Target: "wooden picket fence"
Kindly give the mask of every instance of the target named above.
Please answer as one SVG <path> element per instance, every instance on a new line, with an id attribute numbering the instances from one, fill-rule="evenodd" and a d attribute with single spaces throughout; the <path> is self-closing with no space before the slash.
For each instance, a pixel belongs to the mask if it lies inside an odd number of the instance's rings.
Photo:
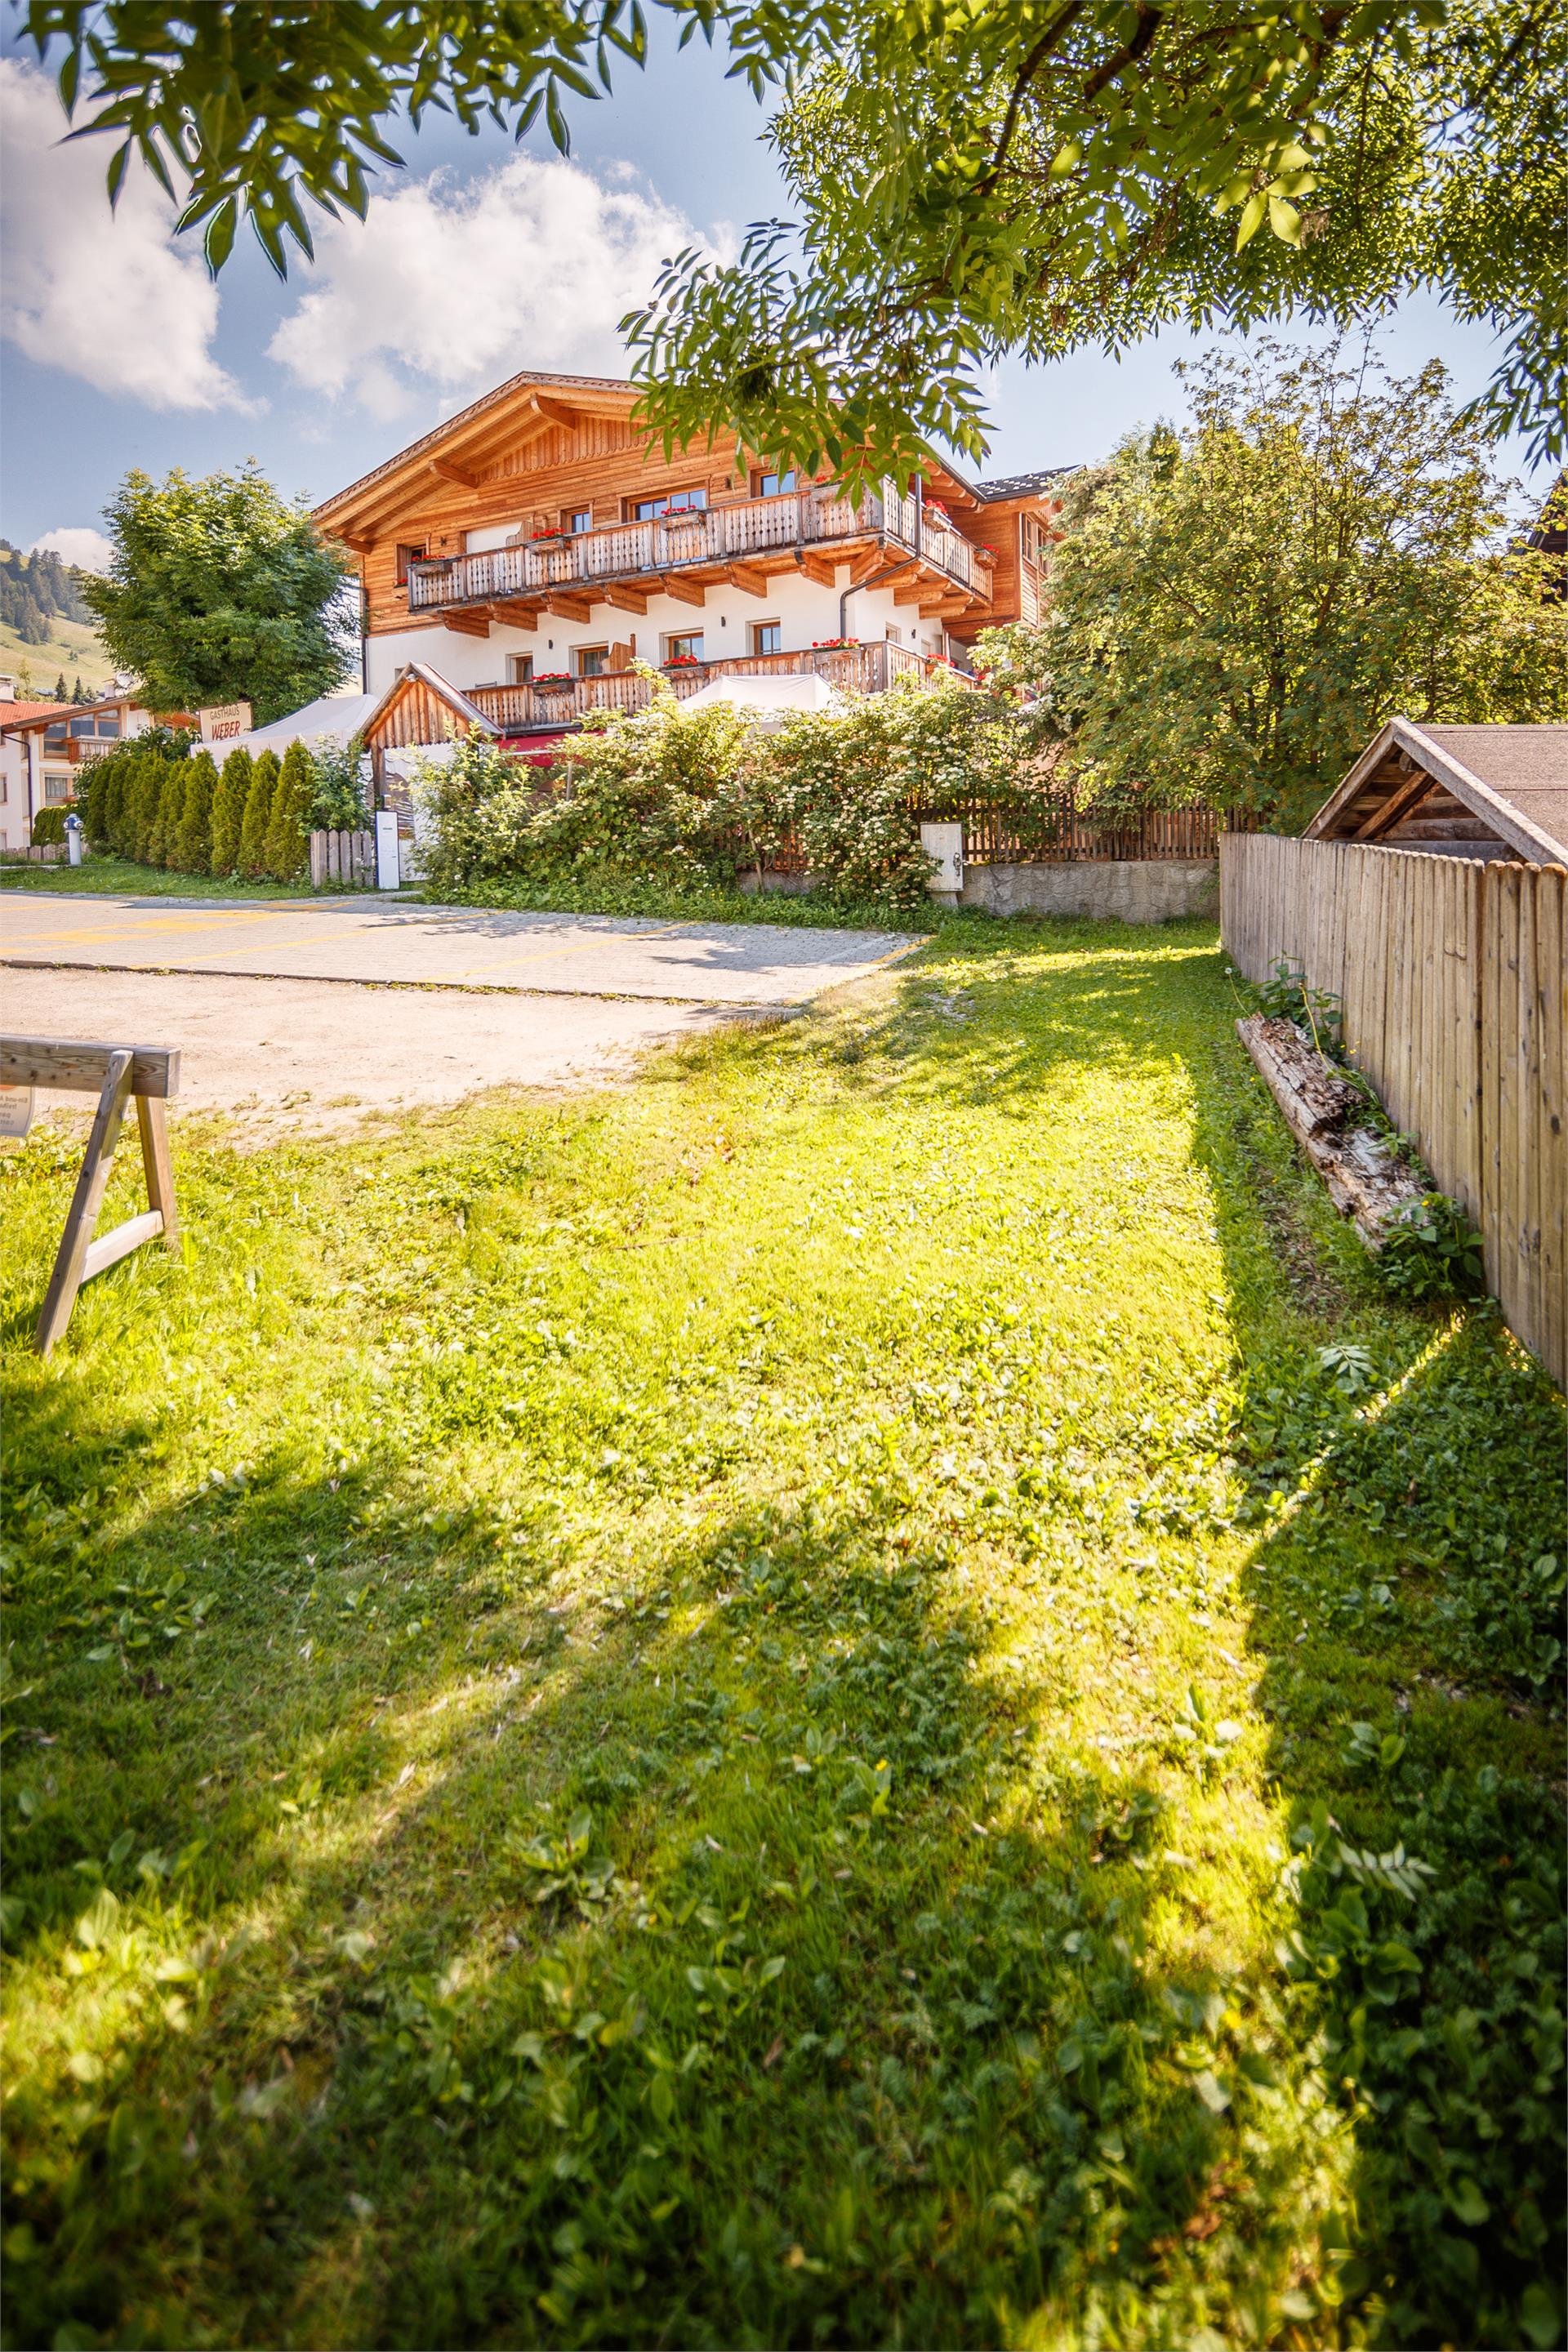
<path id="1" fill-rule="evenodd" d="M 1438 856 L 1335 842 L 1226 833 L 1220 840 L 1223 941 L 1240 971 L 1263 982 L 1281 957 L 1304 967 L 1310 983 L 1341 997 L 1346 1050 L 1371 1080 L 1397 1127 L 1416 1139 L 1437 1186 L 1461 1202 L 1483 1236 L 1488 1280 L 1514 1331 L 1565 1387 L 1568 1372 L 1568 868 Z"/>
<path id="2" fill-rule="evenodd" d="M 311 887 L 318 890 L 329 887 L 374 889 L 376 880 L 375 837 L 371 831 L 316 831 L 310 835 L 310 865 Z"/>

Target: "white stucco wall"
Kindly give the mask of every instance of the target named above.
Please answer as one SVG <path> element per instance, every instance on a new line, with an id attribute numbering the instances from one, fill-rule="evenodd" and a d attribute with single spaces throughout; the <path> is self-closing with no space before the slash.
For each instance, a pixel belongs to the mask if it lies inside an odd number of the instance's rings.
<path id="1" fill-rule="evenodd" d="M 727 586 L 710 589 L 701 609 L 662 593 L 650 596 L 646 614 L 637 615 L 601 603 L 593 605 L 587 624 L 542 614 L 533 632 L 495 623 L 485 639 L 440 625 L 375 634 L 367 640 L 367 688 L 374 695 L 384 690 L 409 661 L 422 661 L 459 689 L 508 682 L 508 655 L 532 653 L 535 672 L 571 669 L 575 647 L 629 642 L 639 658 L 658 662 L 671 635 L 700 633 L 706 659 L 744 657 L 752 652 L 751 625 L 768 619 L 780 624 L 783 651 L 800 651 L 838 634 L 840 589 L 847 585 L 847 566 L 839 568 L 832 589 L 793 571 L 771 575 L 765 599 Z M 935 656 L 944 649 L 941 622 L 922 619 L 915 607 L 895 605 L 891 589 L 859 590 L 848 600 L 847 635 L 879 643 L 892 628 L 900 646 Z"/>

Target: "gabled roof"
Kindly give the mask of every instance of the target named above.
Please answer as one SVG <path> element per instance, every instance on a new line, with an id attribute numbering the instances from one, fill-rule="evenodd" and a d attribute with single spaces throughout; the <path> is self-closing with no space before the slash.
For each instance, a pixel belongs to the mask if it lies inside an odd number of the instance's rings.
<path id="1" fill-rule="evenodd" d="M 571 421 L 572 413 L 629 417 L 641 391 L 632 381 L 542 371 L 521 371 L 314 508 L 312 519 L 327 529 L 352 530 L 356 514 L 366 516 L 395 500 L 400 478 L 434 471 L 462 484 L 468 469 L 455 461 L 465 457 L 481 465 L 512 428 Z M 1064 466 L 976 485 L 932 450 L 930 469 L 963 499 L 980 505 L 1044 494 L 1053 481 L 1076 469 Z"/>
<path id="2" fill-rule="evenodd" d="M 578 396 L 563 400 L 560 405 L 599 414 L 628 414 L 637 397 L 637 389 L 629 381 L 537 371 L 521 371 L 443 422 L 313 509 L 313 520 L 326 521 L 370 502 L 370 496 L 412 467 L 426 468 L 443 453 L 484 432 L 487 426 L 503 434 L 509 418 L 520 424 L 531 413 L 545 418 L 552 392 Z"/>
<path id="3" fill-rule="evenodd" d="M 0 704 L 0 733 L 37 718 L 49 718 L 82 709 L 83 705 L 49 701 L 22 700 Z"/>
<path id="4" fill-rule="evenodd" d="M 500 732 L 495 721 L 427 664 L 414 662 L 403 668 L 389 688 L 377 698 L 360 724 L 359 732 L 367 748 L 377 748 L 380 736 L 386 733 L 386 723 L 402 702 L 416 702 L 426 713 L 432 702 L 449 712 L 452 718 L 471 730 L 494 737 Z M 415 740 L 433 745 L 443 739 L 429 732 Z"/>
<path id="5" fill-rule="evenodd" d="M 1438 791 L 1487 827 L 1493 838 L 1525 861 L 1568 865 L 1568 725 L 1421 726 L 1397 716 L 1384 726 L 1304 831 L 1307 838 L 1378 842 L 1415 817 L 1422 803 Z"/>
<path id="6" fill-rule="evenodd" d="M 127 707 L 146 708 L 133 692 L 115 692 L 86 703 L 32 703 L 7 706 L 0 703 L 0 732 L 27 732 L 62 719 L 81 719 Z"/>

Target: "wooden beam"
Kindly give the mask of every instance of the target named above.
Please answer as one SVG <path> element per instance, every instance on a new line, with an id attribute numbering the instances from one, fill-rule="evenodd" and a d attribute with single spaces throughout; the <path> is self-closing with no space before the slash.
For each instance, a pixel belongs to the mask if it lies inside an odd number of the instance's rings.
<path id="1" fill-rule="evenodd" d="M 477 471 L 447 458 L 436 457 L 429 460 L 428 471 L 441 480 L 471 489 L 478 487 L 480 477 Z"/>
<path id="2" fill-rule="evenodd" d="M 674 573 L 661 575 L 660 584 L 665 593 L 676 600 L 700 608 L 706 604 L 706 589 L 701 583 Z"/>
<path id="3" fill-rule="evenodd" d="M 0 1039 L 0 1084 L 45 1087 L 52 1090 L 101 1092 L 108 1077 L 110 1060 L 124 1049 L 102 1043 L 49 1040 L 8 1034 Z M 132 1091 L 136 1095 L 165 1099 L 179 1091 L 181 1049 L 132 1048 Z"/>
<path id="4" fill-rule="evenodd" d="M 549 422 L 575 430 L 583 421 L 583 413 L 566 403 L 536 392 L 533 395 L 534 405 L 539 415 Z"/>
<path id="5" fill-rule="evenodd" d="M 541 608 L 534 604 L 504 600 L 499 600 L 489 608 L 496 622 L 527 631 L 534 631 L 537 627 Z"/>
<path id="6" fill-rule="evenodd" d="M 856 554 L 850 561 L 850 587 L 858 586 L 880 568 L 884 561 L 883 551 L 874 544 Z"/>
<path id="7" fill-rule="evenodd" d="M 1353 830 L 1349 837 L 1355 841 L 1368 841 L 1393 824 L 1432 789 L 1435 780 L 1424 768 L 1408 761 L 1407 755 L 1401 754 L 1401 764 L 1406 771 L 1402 781 L 1395 783 L 1393 790 L 1381 794 L 1369 817 Z"/>
<path id="8" fill-rule="evenodd" d="M 459 633 L 488 639 L 490 623 L 489 610 L 485 607 L 463 607 L 445 612 L 438 616 L 445 625 Z"/>
<path id="9" fill-rule="evenodd" d="M 837 581 L 837 562 L 816 554 L 802 552 L 798 558 L 798 568 L 807 577 L 819 585 L 834 587 Z"/>
<path id="10" fill-rule="evenodd" d="M 724 568 L 721 575 L 721 580 L 753 596 L 766 600 L 769 593 L 768 579 L 766 574 L 750 566 L 742 564 L 730 564 Z"/>
<path id="11" fill-rule="evenodd" d="M 587 597 L 566 593 L 561 590 L 552 590 L 544 598 L 543 609 L 556 617 L 584 623 L 591 618 L 591 602 Z"/>
<path id="12" fill-rule="evenodd" d="M 646 592 L 626 584 L 610 583 L 596 591 L 596 601 L 601 601 L 615 609 L 626 611 L 638 615 L 646 615 L 648 599 Z"/>

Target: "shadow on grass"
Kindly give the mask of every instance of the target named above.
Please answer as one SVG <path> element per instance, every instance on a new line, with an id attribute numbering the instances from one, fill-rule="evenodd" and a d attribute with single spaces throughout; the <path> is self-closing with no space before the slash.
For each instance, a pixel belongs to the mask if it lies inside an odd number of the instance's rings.
<path id="1" fill-rule="evenodd" d="M 8 2108 L 13 2342 L 1171 2344 L 1328 2340 L 1336 2278 L 1388 2340 L 1417 2342 L 1431 2311 L 1494 2342 L 1529 2280 L 1540 2117 L 1514 2102 L 1487 2174 L 1473 2153 L 1501 2048 L 1542 2063 L 1521 2011 L 1464 2002 L 1499 1950 L 1527 1999 L 1538 1830 L 1513 1797 L 1521 1882 L 1417 1891 L 1353 1876 L 1313 1823 L 1299 1895 L 1236 1968 L 1173 1967 L 1169 1920 L 1205 1926 L 1171 1820 L 1194 1763 L 1174 1741 L 1134 1765 L 1041 1751 L 1076 1700 L 1068 1661 L 1003 1673 L 961 1533 L 921 1507 L 919 1469 L 891 1446 L 691 1533 L 619 1491 L 618 1517 L 540 1508 L 505 1479 L 456 1514 L 426 1501 L 416 1469 L 377 1453 L 331 1480 L 282 1463 L 147 1517 L 106 1521 L 100 1500 L 152 1433 L 64 1386 L 23 1399 L 9 1431 L 26 1565 L 10 1602 L 18 1649 L 57 1668 L 35 1704 L 7 1886 L 37 2059 Z M 1493 1830 L 1475 1757 L 1506 1727 L 1496 1712 L 1458 1741 L 1418 1687 L 1434 1641 L 1422 1607 L 1475 1588 L 1470 1551 L 1437 1558 L 1444 1472 L 1409 1489 L 1436 1435 L 1506 1397 L 1541 1422 L 1543 1402 L 1479 1329 L 1421 1363 L 1436 1325 L 1389 1318 L 1329 1267 L 1215 1031 L 1214 976 L 1194 951 L 1190 1000 L 1124 949 L 1061 926 L 1065 967 L 1021 1010 L 985 974 L 911 972 L 889 1011 L 840 1031 L 843 1084 L 874 1108 L 889 1060 L 933 1095 L 1023 1112 L 1105 1061 L 1185 1087 L 1229 1265 L 1242 1405 L 1235 1442 L 1260 1517 L 1247 1574 L 1275 1780 L 1383 1852 L 1454 1759 L 1478 1857 Z M 1363 1318 L 1384 1409 L 1363 1425 L 1315 1359 L 1323 1318 Z M 1374 1715 L 1413 1693 L 1408 1760 L 1342 1769 L 1342 1709 Z M 1291 1322 L 1273 1303 L 1283 1235 L 1305 1272 Z M 1344 2095 L 1344 2075 L 1390 2097 L 1389 2066 L 1414 2089 L 1398 2113 Z M 733 1059 L 806 1051 L 798 1033 L 731 1045 Z M 1468 2108 L 1416 2115 L 1446 2067 Z M 1415 1533 L 1426 1556 L 1405 1590 L 1390 1556 Z M 1509 2217 L 1496 2253 L 1469 2192 Z M 1020 1591 L 1047 1570 L 1024 1543 L 1011 1563 Z M 1304 1501 L 1270 1513 L 1330 1448 Z M 77 2005 L 50 2028 L 52 1981 Z"/>

